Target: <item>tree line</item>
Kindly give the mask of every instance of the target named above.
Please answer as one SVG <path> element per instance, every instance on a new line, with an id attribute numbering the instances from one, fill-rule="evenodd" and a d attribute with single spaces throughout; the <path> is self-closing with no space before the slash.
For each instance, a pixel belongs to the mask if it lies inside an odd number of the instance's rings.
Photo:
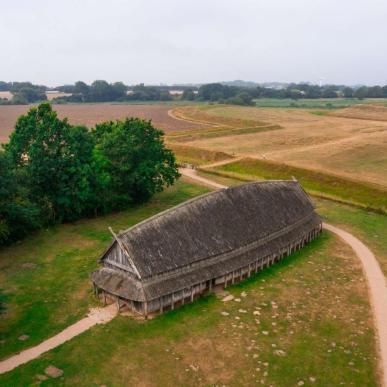
<path id="1" fill-rule="evenodd" d="M 199 86 L 147 86 L 143 84 L 128 86 L 121 82 L 109 83 L 104 80 L 97 80 L 89 85 L 79 80 L 73 85 L 63 85 L 50 90 L 65 92 L 72 95 L 55 97 L 53 103 L 113 102 L 138 101 L 163 101 L 176 100 L 212 102 L 241 105 L 254 105 L 254 99 L 265 98 L 290 99 L 347 98 L 387 98 L 387 86 L 370 86 L 350 87 L 342 85 L 327 85 L 321 86 L 305 83 L 291 84 L 280 88 L 257 86 L 240 86 L 217 83 L 206 84 Z M 25 104 L 43 101 L 47 99 L 45 92 L 49 90 L 47 86 L 34 85 L 29 82 L 0 82 L 0 91 L 9 91 L 14 94 L 11 101 L 0 99 L 0 104 Z M 170 91 L 175 89 L 181 92 L 181 96 L 172 96 Z"/>
<path id="2" fill-rule="evenodd" d="M 153 127 L 151 122 L 135 118 L 128 118 L 122 121 L 106 122 L 97 125 L 90 130 L 80 125 L 73 126 L 65 119 L 59 119 L 49 103 L 45 102 L 36 107 L 31 108 L 27 114 L 20 116 L 7 144 L 3 145 L 0 151 L 0 245 L 12 242 L 45 225 L 71 221 L 84 217 L 99 215 L 147 201 L 157 192 L 162 191 L 165 186 L 172 185 L 179 176 L 178 169 L 174 154 L 164 146 L 163 132 Z"/>

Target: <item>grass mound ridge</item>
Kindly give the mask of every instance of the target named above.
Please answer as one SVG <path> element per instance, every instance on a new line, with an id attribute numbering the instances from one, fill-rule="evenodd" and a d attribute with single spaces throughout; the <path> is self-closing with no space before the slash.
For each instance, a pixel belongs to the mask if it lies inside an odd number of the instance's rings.
<path id="1" fill-rule="evenodd" d="M 315 196 L 328 199 L 384 214 L 387 214 L 387 191 L 378 186 L 332 175 L 317 171 L 266 161 L 247 158 L 208 169 L 203 168 L 204 171 L 226 177 L 235 178 L 244 181 L 250 181 L 260 179 L 290 179 L 294 177 L 299 181 L 307 192 Z"/>

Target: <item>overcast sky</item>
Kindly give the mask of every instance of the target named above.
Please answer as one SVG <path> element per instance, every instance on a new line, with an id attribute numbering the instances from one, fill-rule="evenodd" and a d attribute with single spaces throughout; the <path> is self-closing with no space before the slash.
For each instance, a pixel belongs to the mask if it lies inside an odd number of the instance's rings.
<path id="1" fill-rule="evenodd" d="M 96 79 L 105 79 L 111 82 L 121 80 L 128 84 L 143 83 L 200 83 L 240 79 L 260 82 L 271 81 L 306 81 L 317 82 L 324 77 L 324 83 L 367 84 L 387 84 L 387 0 L 152 0 L 0 0 L 0 80 L 11 81 L 27 80 L 52 86 L 82 80 L 90 82 Z"/>

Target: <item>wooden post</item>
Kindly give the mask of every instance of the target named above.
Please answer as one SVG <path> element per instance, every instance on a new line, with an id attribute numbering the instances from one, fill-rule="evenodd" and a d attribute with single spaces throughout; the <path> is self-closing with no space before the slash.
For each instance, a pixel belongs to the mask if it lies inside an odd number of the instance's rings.
<path id="1" fill-rule="evenodd" d="M 251 271 L 251 266 L 249 262 L 248 269 L 248 277 L 250 277 Z"/>
<path id="2" fill-rule="evenodd" d="M 232 275 L 232 284 L 234 284 L 235 280 L 235 273 L 233 270 Z"/>
<path id="3" fill-rule="evenodd" d="M 172 296 L 171 310 L 174 310 L 174 293 L 173 291 L 171 298 Z"/>
<path id="4" fill-rule="evenodd" d="M 212 288 L 212 279 L 210 279 L 209 282 L 209 292 L 211 292 Z"/>
<path id="5" fill-rule="evenodd" d="M 164 313 L 163 312 L 163 297 L 162 295 L 159 299 L 160 310 L 160 314 Z"/>
<path id="6" fill-rule="evenodd" d="M 193 291 L 194 287 L 192 285 L 191 287 L 191 291 L 190 298 L 191 302 L 193 302 L 194 296 L 194 292 Z"/>
<path id="7" fill-rule="evenodd" d="M 145 319 L 148 319 L 148 304 L 146 300 L 144 303 L 144 313 Z"/>
<path id="8" fill-rule="evenodd" d="M 106 293 L 104 290 L 103 295 L 103 302 L 105 306 L 106 304 Z"/>
<path id="9" fill-rule="evenodd" d="M 116 300 L 117 310 L 119 313 L 120 309 L 119 297 L 116 297 Z"/>

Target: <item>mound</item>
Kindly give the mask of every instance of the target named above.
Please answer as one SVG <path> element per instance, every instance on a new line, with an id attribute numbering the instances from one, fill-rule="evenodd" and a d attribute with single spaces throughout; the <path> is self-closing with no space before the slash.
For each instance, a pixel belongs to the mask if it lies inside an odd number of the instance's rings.
<path id="1" fill-rule="evenodd" d="M 331 115 L 339 117 L 361 119 L 373 120 L 382 121 L 387 121 L 387 106 L 379 104 L 360 104 L 354 106 L 336 111 L 330 114 Z"/>

